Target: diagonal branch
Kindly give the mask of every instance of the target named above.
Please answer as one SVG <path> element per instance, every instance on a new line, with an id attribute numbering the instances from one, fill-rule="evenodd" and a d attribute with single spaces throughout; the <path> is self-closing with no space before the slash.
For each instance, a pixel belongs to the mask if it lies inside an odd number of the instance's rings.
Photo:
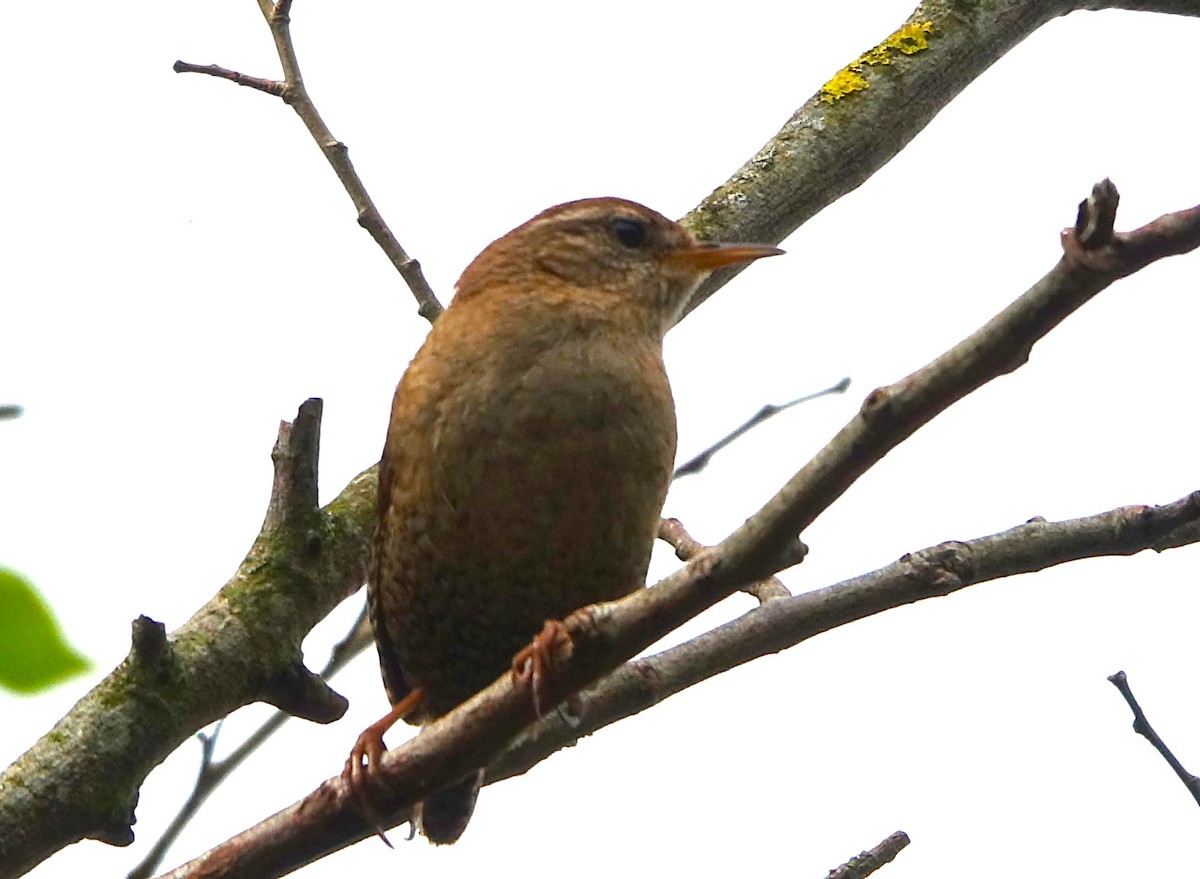
<path id="1" fill-rule="evenodd" d="M 1200 491 L 1173 503 L 1161 507 L 1131 506 L 1088 517 L 1051 523 L 1037 519 L 992 536 L 966 542 L 952 541 L 915 552 L 879 570 L 799 596 L 771 601 L 713 630 L 659 654 L 629 662 L 580 695 L 577 716 L 569 723 L 553 712 L 531 728 L 488 765 L 487 784 L 522 774 L 559 750 L 604 727 L 646 709 L 695 684 L 757 658 L 777 652 L 826 631 L 894 607 L 952 593 L 969 586 L 1085 558 L 1122 555 L 1179 544 L 1172 537 L 1200 520 Z M 375 833 L 358 818 L 338 778 L 328 780 L 309 797 L 166 875 L 162 879 L 195 879 L 281 876 L 328 852 Z M 437 763 L 442 751 L 456 747 L 464 728 L 484 721 L 488 700 L 508 699 L 528 711 L 528 698 L 511 691 L 506 677 L 461 708 L 385 758 L 390 768 L 386 785 L 397 805 L 390 818 L 397 823 L 408 820 L 410 803 L 436 785 L 423 777 L 426 766 L 450 778 L 454 770 Z"/>
<path id="2" fill-rule="evenodd" d="M 279 710 L 250 734 L 230 754 L 219 760 L 213 760 L 213 752 L 219 729 L 207 736 L 200 734 L 203 745 L 201 766 L 193 789 L 168 826 L 137 865 L 127 875 L 127 879 L 144 879 L 153 875 L 180 834 L 214 791 L 244 763 L 246 759 L 281 728 L 292 715 Z M 373 643 L 365 604 L 356 621 L 344 638 L 335 645 L 327 662 L 317 675 L 326 681 L 339 671 L 353 658 Z"/>
<path id="3" fill-rule="evenodd" d="M 356 478 L 321 514 L 316 542 L 260 538 L 239 571 L 221 593 L 168 642 L 181 666 L 171 697 L 186 707 L 166 726 L 142 722 L 123 751 L 115 740 L 96 753 L 112 758 L 109 764 L 77 762 L 75 752 L 91 747 L 92 710 L 101 695 L 118 705 L 126 699 L 139 654 L 133 655 L 70 712 L 56 729 L 85 731 L 50 761 L 26 754 L 0 778 L 0 859 L 5 871 L 19 873 L 68 843 L 89 835 L 120 844 L 129 840 L 128 811 L 145 767 L 247 694 L 209 691 L 213 681 L 225 684 L 241 662 L 267 662 L 251 655 L 256 649 L 269 651 L 276 633 L 267 629 L 265 641 L 239 640 L 235 648 L 205 639 L 221 618 L 240 628 L 240 615 L 260 611 L 276 625 L 303 627 L 311 615 L 323 616 L 362 574 L 375 488 L 373 467 Z M 688 223 L 705 237 L 766 241 L 760 230 L 772 229 L 778 240 L 876 171 L 974 77 L 1047 20 L 1076 8 L 1066 0 L 1000 0 L 977 10 L 976 5 L 933 0 L 889 39 L 845 69 L 867 82 L 867 88 L 815 97 L 797 112 L 775 139 L 689 216 Z M 378 217 L 341 144 L 332 138 L 304 92 L 288 29 L 289 1 L 257 0 L 275 38 L 288 86 L 297 85 L 302 97 L 295 106 L 359 209 L 360 217 L 400 272 L 419 276 L 419 266 L 404 253 Z M 1086 8 L 1126 8 L 1196 15 L 1195 0 L 1096 0 Z M 71 799 L 87 786 L 107 794 L 114 805 L 99 810 Z M 296 617 L 282 609 L 298 591 L 310 597 Z M 728 281 L 728 276 L 713 279 L 698 296 L 696 304 Z M 74 782 L 59 786 L 65 764 L 71 764 Z M 924 20 L 933 26 L 923 43 L 911 24 L 924 32 Z M 426 306 L 416 281 L 425 316 L 437 311 Z M 305 555 L 319 547 L 319 559 Z"/>
<path id="4" fill-rule="evenodd" d="M 1124 671 L 1119 671 L 1107 679 L 1119 690 L 1129 706 L 1134 716 L 1133 728 L 1135 732 L 1141 735 L 1157 750 L 1191 794 L 1200 805 L 1200 778 L 1188 772 L 1153 728 L 1146 717 L 1143 710 L 1133 694 Z"/>
<path id="5" fill-rule="evenodd" d="M 769 142 L 680 221 L 704 239 L 780 242 L 822 209 L 858 187 L 902 150 L 952 99 L 1006 53 L 1048 21 L 1081 8 L 1115 8 L 1197 15 L 1195 0 L 1098 0 L 1082 5 L 1066 0 L 999 0 L 985 5 L 938 1 L 922 3 L 891 35 L 847 65 L 797 110 Z M 259 0 L 286 75 L 282 83 L 241 74 L 218 66 L 176 62 L 175 71 L 208 74 L 280 96 L 296 110 L 351 197 L 363 227 L 367 229 L 407 283 L 417 301 L 419 313 L 432 322 L 442 309 L 416 261 L 408 256 L 389 229 L 350 162 L 346 146 L 332 136 L 306 92 L 290 33 L 289 4 Z M 730 280 L 740 269 L 716 272 L 696 293 L 688 309 L 693 310 Z"/>
<path id="6" fill-rule="evenodd" d="M 826 206 L 862 185 L 919 134 L 950 101 L 1015 46 L 1052 19 L 1080 9 L 1130 9 L 1200 16 L 1197 0 L 1093 0 L 1084 4 L 1068 0 L 996 0 L 984 4 L 936 0 L 920 3 L 906 21 L 891 34 L 843 68 L 803 104 L 754 156 L 680 221 L 703 239 L 779 243 Z M 687 309 L 694 310 L 742 269 L 734 268 L 716 273 L 698 289 Z"/>
<path id="7" fill-rule="evenodd" d="M 552 714 L 511 745 L 487 770 L 488 784 L 524 773 L 555 752 L 604 727 L 645 710 L 695 684 L 746 663 L 796 645 L 816 635 L 886 610 L 950 593 L 975 585 L 1087 558 L 1136 554 L 1147 549 L 1159 552 L 1182 545 L 1175 536 L 1187 531 L 1191 543 L 1200 543 L 1200 535 L 1194 527 L 1200 520 L 1200 492 L 1195 492 L 1173 503 L 1158 507 L 1134 505 L 1091 516 L 1056 523 L 1036 519 L 997 534 L 965 542 L 951 541 L 914 552 L 876 571 L 794 597 L 768 602 L 736 619 L 666 651 L 628 663 L 581 696 L 580 722 L 575 726 Z"/>
<path id="8" fill-rule="evenodd" d="M 444 309 L 425 278 L 418 261 L 409 256 L 383 219 L 349 158 L 347 146 L 335 138 L 320 115 L 304 84 L 290 31 L 290 0 L 281 0 L 277 3 L 259 0 L 260 8 L 269 26 L 284 73 L 284 80 L 280 82 L 248 76 L 214 65 L 198 65 L 176 60 L 173 69 L 178 73 L 199 73 L 229 80 L 279 97 L 296 112 L 332 167 L 356 208 L 360 225 L 368 231 L 404 280 L 418 303 L 418 313 L 432 323 Z"/>
<path id="9" fill-rule="evenodd" d="M 909 837 L 902 831 L 897 831 L 872 848 L 863 852 L 829 873 L 827 879 L 864 879 L 895 859 L 899 852 L 910 843 Z"/>
<path id="10" fill-rule="evenodd" d="M 844 393 L 850 387 L 850 378 L 846 377 L 834 385 L 822 390 L 799 397 L 782 404 L 764 404 L 757 413 L 729 433 L 683 464 L 676 468 L 672 478 L 677 479 L 703 471 L 716 453 L 724 449 L 751 430 L 783 412 L 798 405 L 827 395 Z"/>
<path id="11" fill-rule="evenodd" d="M 798 534 L 885 454 L 949 406 L 992 379 L 1022 366 L 1035 342 L 1102 289 L 1144 263 L 1147 255 L 1186 252 L 1200 244 L 1200 207 L 1168 216 L 1125 236 L 1106 231 L 1081 243 L 1074 229 L 1064 232 L 1064 256 L 1044 278 L 979 330 L 928 365 L 890 387 L 874 390 L 854 419 L 766 505 L 718 546 L 696 556 L 675 574 L 620 601 L 583 608 L 566 619 L 574 650 L 560 677 L 548 684 L 551 697 L 562 699 L 588 685 L 745 584 L 768 577 L 784 566 Z M 474 768 L 490 764 L 535 717 L 529 696 L 506 676 L 387 755 L 376 768 L 375 806 L 388 827 L 406 820 L 413 804 Z M 206 876 L 279 876 L 375 832 L 361 818 L 343 781 L 333 777 L 304 799 L 168 875 L 174 878 Z M 1197 519 L 1199 494 L 1166 509 L 1138 508 L 1117 530 L 1144 549 Z M 970 570 L 943 563 L 924 594 L 910 592 L 902 579 L 899 604 L 950 592 L 972 581 Z M 1104 207 L 1116 191 L 1107 181 L 1097 186 L 1098 197 L 1081 208 L 1081 223 L 1102 230 L 1113 214 Z M 857 618 L 824 591 L 765 603 L 758 610 L 765 613 L 800 602 L 834 603 L 833 626 Z M 874 593 L 853 612 L 861 616 L 895 605 L 897 597 Z M 1097 544 L 1084 528 L 1083 553 Z M 843 589 L 842 594 L 857 598 L 856 589 Z"/>
<path id="12" fill-rule="evenodd" d="M 329 723 L 344 714 L 347 702 L 302 665 L 301 642 L 312 627 L 363 581 L 368 529 L 359 526 L 374 502 L 374 473 L 361 474 L 334 503 L 321 510 L 316 507 L 315 480 L 320 401 L 303 403 L 294 424 L 283 423 L 273 456 L 276 474 L 268 518 L 244 562 L 215 597 L 169 637 L 162 625 L 143 616 L 134 622 L 132 650 L 126 660 L 78 702 L 56 726 L 0 775 L 0 876 L 17 876 L 62 847 L 86 837 L 124 846 L 132 841 L 133 810 L 145 775 L 198 730 L 250 702 L 263 701 L 308 719 Z"/>

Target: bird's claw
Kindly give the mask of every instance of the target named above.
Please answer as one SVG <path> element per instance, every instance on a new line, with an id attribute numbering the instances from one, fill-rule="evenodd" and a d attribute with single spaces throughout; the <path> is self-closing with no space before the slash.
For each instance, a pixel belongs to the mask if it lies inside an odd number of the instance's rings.
<path id="1" fill-rule="evenodd" d="M 389 848 L 395 848 L 386 835 L 383 823 L 373 805 L 369 794 L 368 781 L 372 769 L 377 766 L 386 748 L 381 735 L 373 725 L 361 733 L 352 749 L 341 774 L 341 778 L 346 784 L 355 802 L 356 807 L 366 822 Z"/>
<path id="2" fill-rule="evenodd" d="M 515 686 L 529 680 L 535 714 L 539 719 L 542 715 L 542 706 L 544 699 L 547 673 L 569 656 L 573 643 L 565 625 L 559 620 L 547 620 L 542 629 L 529 644 L 514 656 L 512 664 L 512 679 Z"/>
<path id="3" fill-rule="evenodd" d="M 384 825 L 371 801 L 369 789 L 369 777 L 378 766 L 386 749 L 382 736 L 398 720 L 407 716 L 419 705 L 423 697 L 420 689 L 413 689 L 407 696 L 395 705 L 388 714 L 364 730 L 357 739 L 343 768 L 341 776 L 355 802 L 358 810 L 366 822 L 389 848 L 395 848 L 386 835 Z"/>

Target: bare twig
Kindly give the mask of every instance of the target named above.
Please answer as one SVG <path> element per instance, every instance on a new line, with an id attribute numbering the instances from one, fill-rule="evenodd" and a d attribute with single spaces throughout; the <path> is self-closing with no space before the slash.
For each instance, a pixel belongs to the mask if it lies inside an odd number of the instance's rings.
<path id="1" fill-rule="evenodd" d="M 1064 257 L 1043 279 L 975 333 L 925 367 L 892 386 L 872 392 L 855 418 L 762 509 L 719 545 L 696 556 L 675 574 L 618 602 L 585 607 L 564 621 L 573 642 L 571 661 L 547 687 L 549 696 L 561 701 L 745 584 L 774 574 L 798 534 L 879 459 L 946 408 L 990 380 L 1022 366 L 1036 341 L 1114 280 L 1133 270 L 1131 258 L 1144 266 L 1145 254 L 1165 255 L 1189 250 L 1200 244 L 1200 208 L 1166 216 L 1134 233 L 1112 236 L 1109 245 L 1091 249 L 1075 242 L 1073 229 L 1064 234 Z M 534 717 L 530 700 L 506 676 L 432 725 L 401 748 L 388 752 L 376 768 L 375 807 L 389 827 L 408 820 L 411 805 L 477 767 L 488 765 Z M 361 819 L 341 778 L 330 779 L 303 800 L 169 875 L 174 876 L 278 876 L 375 831 Z M 1122 523 L 1131 540 L 1157 540 L 1196 517 L 1200 496 L 1191 496 L 1171 510 L 1139 508 L 1133 520 Z M 902 589 L 903 602 L 953 591 L 972 579 L 971 571 L 939 566 L 926 595 Z M 812 598 L 814 594 L 764 603 L 753 613 L 765 613 Z M 890 605 L 874 595 L 853 612 L 864 616 Z M 823 590 L 818 600 L 832 600 Z M 834 617 L 832 626 L 847 620 Z"/>
<path id="2" fill-rule="evenodd" d="M 848 376 L 829 388 L 797 398 L 783 404 L 766 404 L 753 416 L 733 431 L 676 469 L 673 476 L 674 479 L 701 472 L 709 463 L 713 455 L 726 447 L 752 429 L 784 411 L 798 405 L 827 395 L 844 393 L 851 384 Z"/>
<path id="3" fill-rule="evenodd" d="M 216 65 L 198 65 L 176 60 L 174 70 L 180 73 L 200 73 L 232 81 L 279 97 L 295 110 L 337 175 L 357 210 L 359 224 L 368 231 L 402 277 L 417 301 L 419 314 L 432 323 L 444 309 L 425 278 L 419 263 L 408 255 L 383 219 L 350 160 L 347 146 L 335 138 L 319 114 L 304 85 L 290 31 L 290 0 L 259 0 L 260 8 L 269 26 L 284 73 L 283 82 L 244 75 Z"/>
<path id="4" fill-rule="evenodd" d="M 1133 730 L 1148 740 L 1165 760 L 1195 799 L 1200 805 L 1200 779 L 1188 772 L 1152 727 L 1133 694 L 1124 671 L 1120 671 L 1107 678 L 1121 693 L 1134 715 Z"/>
<path id="5" fill-rule="evenodd" d="M 275 80 L 271 80 L 250 76 L 216 65 L 196 65 L 178 60 L 172 65 L 175 73 L 197 73 L 227 80 L 242 86 L 249 87 L 281 98 L 285 92 L 285 84 Z"/>
<path id="6" fill-rule="evenodd" d="M 672 546 L 678 559 L 687 562 L 709 548 L 695 540 L 687 531 L 680 521 L 674 518 L 665 518 L 660 521 L 658 538 Z M 773 576 L 769 578 L 744 586 L 744 591 L 756 598 L 760 604 L 779 598 L 791 597 L 791 593 L 778 577 Z M 802 542 L 797 541 L 797 563 L 801 561 L 807 549 Z"/>
<path id="7" fill-rule="evenodd" d="M 895 859 L 901 850 L 909 845 L 911 839 L 902 831 L 897 831 L 873 848 L 862 853 L 829 873 L 827 879 L 864 879 Z"/>

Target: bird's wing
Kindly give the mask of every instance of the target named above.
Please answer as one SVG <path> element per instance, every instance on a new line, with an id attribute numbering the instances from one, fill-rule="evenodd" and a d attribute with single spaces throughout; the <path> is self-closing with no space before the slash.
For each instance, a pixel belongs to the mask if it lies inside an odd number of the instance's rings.
<path id="1" fill-rule="evenodd" d="M 393 468 L 388 464 L 389 456 L 385 454 L 380 464 L 376 527 L 367 587 L 367 597 L 368 613 L 374 634 L 384 686 L 391 704 L 395 705 L 409 694 L 412 687 L 401 670 L 394 645 L 386 623 L 386 614 L 382 606 L 381 589 L 382 566 L 379 549 L 381 543 L 379 538 L 390 511 L 392 492 Z"/>

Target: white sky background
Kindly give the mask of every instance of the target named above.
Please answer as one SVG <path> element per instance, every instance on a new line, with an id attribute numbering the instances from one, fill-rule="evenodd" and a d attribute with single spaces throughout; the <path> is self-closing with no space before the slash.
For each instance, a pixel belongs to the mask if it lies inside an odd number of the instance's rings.
<path id="1" fill-rule="evenodd" d="M 310 395 L 326 399 L 320 475 L 324 502 L 379 456 L 392 388 L 426 329 L 407 290 L 356 220 L 350 203 L 296 116 L 276 99 L 217 80 L 171 73 L 176 58 L 275 77 L 279 66 L 253 0 L 177 2 L 6 4 L 0 33 L 3 104 L 0 401 L 24 404 L 24 418 L 0 425 L 0 561 L 27 573 L 51 599 L 71 640 L 95 661 L 95 673 L 33 700 L 0 693 L 0 761 L 15 759 L 128 651 L 129 622 L 143 612 L 174 629 L 209 598 L 240 562 L 263 518 L 276 425 Z M 452 849 L 366 842 L 306 869 L 312 879 L 368 870 L 415 876 L 523 875 L 557 864 L 582 877 L 675 870 L 695 875 L 817 876 L 899 828 L 914 837 L 887 877 L 1003 876 L 1022 872 L 1128 875 L 1193 847 L 1198 808 L 1161 759 L 1130 728 L 1130 712 L 1105 677 L 1121 668 L 1183 763 L 1200 773 L 1194 549 L 1073 565 L 978 587 L 857 623 L 694 688 L 551 759 L 524 778 L 485 789 L 469 833 Z M 852 391 L 781 415 L 676 487 L 666 509 L 711 543 L 743 521 L 851 416 L 867 392 L 922 365 L 1013 300 L 1058 260 L 1058 235 L 1094 182 L 1109 175 L 1121 190 L 1120 229 L 1200 201 L 1195 104 L 1200 20 L 1108 12 L 1075 14 L 1044 27 L 965 91 L 897 159 L 785 241 L 788 256 L 756 265 L 672 332 L 666 347 L 679 413 L 682 461 L 759 408 L 852 377 Z M 546 206 L 576 197 L 620 194 L 679 217 L 734 171 L 834 72 L 903 22 L 913 0 L 743 4 L 649 3 L 480 5 L 299 0 L 292 27 L 309 90 L 393 229 L 445 301 L 460 270 L 488 242 Z M 881 566 L 926 545 L 1001 531 L 1036 515 L 1058 520 L 1132 503 L 1167 503 L 1195 488 L 1194 352 L 1200 254 L 1160 263 L 1110 288 L 1035 348 L 1030 364 L 953 408 L 878 465 L 804 535 L 812 555 L 784 579 L 797 592 Z M 345 719 L 326 728 L 295 720 L 213 797 L 163 865 L 173 866 L 284 806 L 338 770 L 357 733 L 386 709 L 374 654 L 364 654 L 332 683 L 352 700 Z M 124 875 L 168 821 L 191 787 L 200 747 L 188 743 L 148 779 L 131 848 L 81 842 L 42 865 L 32 876 Z M 305 645 L 314 669 L 355 612 L 347 605 Z M 227 723 L 223 751 L 268 713 L 256 706 Z M 752 606 L 740 595 L 688 628 L 694 633 Z M 673 568 L 665 547 L 651 576 Z"/>

